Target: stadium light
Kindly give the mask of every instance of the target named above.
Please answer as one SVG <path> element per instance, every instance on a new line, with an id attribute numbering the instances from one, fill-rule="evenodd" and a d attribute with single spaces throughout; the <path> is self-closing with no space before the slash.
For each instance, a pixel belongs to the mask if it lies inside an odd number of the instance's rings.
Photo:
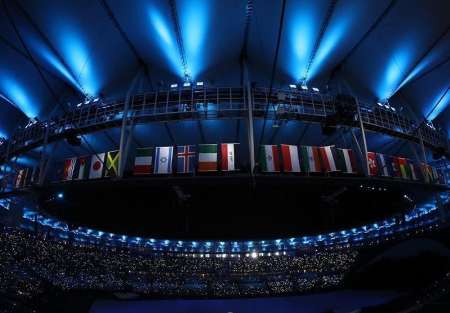
<path id="1" fill-rule="evenodd" d="M 308 90 L 308 88 L 304 83 L 302 86 L 301 84 L 301 89 L 304 90 Z"/>
<path id="2" fill-rule="evenodd" d="M 251 255 L 251 256 L 253 259 L 257 258 L 258 254 L 256 252 L 252 252 Z"/>
<path id="3" fill-rule="evenodd" d="M 191 83 L 189 82 L 185 82 L 184 84 L 183 82 L 183 87 L 190 87 L 191 85 Z"/>
<path id="4" fill-rule="evenodd" d="M 57 198 L 59 199 L 63 199 L 64 198 L 64 194 L 61 192 L 57 194 Z"/>
<path id="5" fill-rule="evenodd" d="M 196 82 L 196 86 L 201 87 L 199 86 L 204 86 L 204 82 L 200 81 L 198 82 Z"/>
<path id="6" fill-rule="evenodd" d="M 290 83 L 289 88 L 293 89 L 297 89 L 297 86 L 295 84 L 291 84 Z"/>
<path id="7" fill-rule="evenodd" d="M 176 83 L 174 83 L 170 85 L 170 88 L 177 88 L 178 86 L 178 84 Z"/>
<path id="8" fill-rule="evenodd" d="M 315 92 L 319 92 L 320 90 L 318 89 L 320 88 L 314 87 L 311 89 Z"/>

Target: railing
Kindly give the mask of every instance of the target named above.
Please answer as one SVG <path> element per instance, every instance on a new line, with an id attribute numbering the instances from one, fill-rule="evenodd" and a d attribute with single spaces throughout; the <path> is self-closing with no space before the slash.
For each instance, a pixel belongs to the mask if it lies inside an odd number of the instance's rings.
<path id="1" fill-rule="evenodd" d="M 136 95 L 130 98 L 128 117 L 134 119 L 134 123 L 144 123 L 154 121 L 161 121 L 195 119 L 245 118 L 248 108 L 245 90 L 240 88 L 194 88 L 152 92 Z M 79 106 L 62 116 L 24 128 L 17 129 L 11 138 L 0 145 L 0 161 L 25 152 L 44 144 L 46 140 L 46 128 L 48 128 L 48 142 L 53 142 L 64 138 L 69 130 L 77 134 L 82 134 L 113 127 L 119 127 L 122 121 L 125 107 L 125 99 L 115 101 L 91 103 Z M 266 88 L 253 88 L 250 94 L 254 118 L 281 119 L 293 119 L 314 122 L 324 122 L 326 117 L 336 113 L 336 99 L 331 95 L 301 90 L 287 90 L 275 89 L 271 92 Z M 387 134 L 420 143 L 421 137 L 425 145 L 432 148 L 441 147 L 447 147 L 447 141 L 446 134 L 435 130 L 424 124 L 418 126 L 416 122 L 384 108 L 371 106 L 361 103 L 361 116 L 364 124 L 368 130 Z M 358 127 L 357 123 L 351 123 L 350 127 Z"/>

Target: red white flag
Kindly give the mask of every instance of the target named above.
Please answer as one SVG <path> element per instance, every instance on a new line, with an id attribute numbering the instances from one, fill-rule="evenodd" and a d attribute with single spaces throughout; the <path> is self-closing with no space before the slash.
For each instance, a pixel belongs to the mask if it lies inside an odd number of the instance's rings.
<path id="1" fill-rule="evenodd" d="M 378 167 L 376 159 L 376 153 L 372 152 L 367 152 L 367 156 L 369 164 L 369 172 L 370 176 L 374 176 L 378 175 Z"/>
<path id="2" fill-rule="evenodd" d="M 237 150 L 238 144 L 236 143 L 222 143 L 221 146 L 221 170 L 224 171 L 236 171 L 237 169 Z"/>
<path id="3" fill-rule="evenodd" d="M 77 159 L 78 158 L 74 157 L 65 160 L 64 165 L 63 177 L 61 178 L 65 181 L 68 181 L 73 179 L 73 176 Z"/>
<path id="4" fill-rule="evenodd" d="M 281 147 L 282 158 L 283 162 L 283 166 L 284 172 L 300 172 L 300 164 L 298 151 L 298 147 L 294 145 L 290 145 L 282 144 Z"/>
<path id="5" fill-rule="evenodd" d="M 101 178 L 103 174 L 103 170 L 105 159 L 105 153 L 99 153 L 101 154 L 96 154 L 92 156 L 90 170 L 89 175 L 89 179 L 92 179 Z"/>

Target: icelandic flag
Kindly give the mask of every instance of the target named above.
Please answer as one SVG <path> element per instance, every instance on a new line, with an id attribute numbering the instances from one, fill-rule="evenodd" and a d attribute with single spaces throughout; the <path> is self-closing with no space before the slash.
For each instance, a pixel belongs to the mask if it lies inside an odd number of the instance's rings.
<path id="1" fill-rule="evenodd" d="M 177 146 L 177 173 L 193 173 L 196 165 L 196 149 L 195 145 L 180 145 L 182 146 Z"/>
<path id="2" fill-rule="evenodd" d="M 172 166 L 173 150 L 173 146 L 168 146 L 164 147 L 158 147 L 156 148 L 155 157 L 155 174 L 171 174 L 172 172 Z"/>

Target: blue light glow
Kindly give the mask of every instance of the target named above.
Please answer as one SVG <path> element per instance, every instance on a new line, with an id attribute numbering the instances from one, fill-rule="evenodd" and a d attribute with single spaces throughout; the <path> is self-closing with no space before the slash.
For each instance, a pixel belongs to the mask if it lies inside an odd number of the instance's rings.
<path id="1" fill-rule="evenodd" d="M 295 81 L 301 80 L 306 74 L 308 59 L 312 51 L 316 32 L 313 26 L 314 24 L 314 16 L 309 13 L 307 9 L 298 10 L 297 15 L 290 19 L 288 28 L 290 45 L 293 52 L 291 55 L 291 60 L 286 68 Z"/>
<path id="2" fill-rule="evenodd" d="M 176 40 L 173 29 L 169 26 L 170 22 L 166 20 L 156 7 L 152 7 L 149 12 L 149 15 L 151 23 L 156 32 L 159 37 L 159 45 L 162 52 L 170 63 L 175 74 L 184 79 L 184 71 L 182 63 L 179 54 L 179 50 L 176 43 Z"/>
<path id="3" fill-rule="evenodd" d="M 389 99 L 397 89 L 401 83 L 407 69 L 410 64 L 411 56 L 411 52 L 412 50 L 410 46 L 405 45 L 400 49 L 396 50 L 396 52 L 391 56 L 383 73 L 379 80 L 379 84 L 376 88 L 376 92 L 378 99 L 382 100 Z"/>
<path id="4" fill-rule="evenodd" d="M 427 119 L 431 121 L 433 120 L 449 105 L 450 101 L 450 96 L 449 89 L 447 88 L 444 93 L 439 93 L 427 107 L 428 112 L 425 112 L 427 117 L 429 118 Z"/>
<path id="5" fill-rule="evenodd" d="M 74 30 L 67 27 L 60 27 L 60 33 L 62 52 L 62 56 L 66 61 L 72 72 L 76 76 L 71 79 L 79 82 L 84 93 L 90 96 L 97 96 L 99 92 L 100 88 L 99 80 L 94 70 L 94 64 L 92 64 L 92 59 L 89 53 L 89 49 L 86 47 L 84 39 Z M 69 72 L 60 66 L 63 64 L 58 65 L 55 57 L 52 64 L 55 65 L 66 74 Z M 53 59 L 51 55 L 49 59 Z"/>
<path id="6" fill-rule="evenodd" d="M 205 68 L 206 58 L 205 52 L 208 50 L 204 48 L 205 39 L 209 24 L 209 5 L 210 1 L 204 0 L 190 0 L 181 2 L 179 11 L 180 13 L 180 21 L 184 46 L 187 62 L 188 71 L 192 79 L 195 80 L 199 73 Z"/>
<path id="7" fill-rule="evenodd" d="M 59 199 L 63 199 L 64 198 L 64 194 L 61 192 L 57 194 L 57 198 Z"/>
<path id="8" fill-rule="evenodd" d="M 12 74 L 4 73 L 2 72 L 0 76 L 0 87 L 4 94 L 1 97 L 8 102 L 12 104 L 22 112 L 29 118 L 33 118 L 38 116 L 39 114 L 38 106 L 32 102 L 26 90 L 18 81 L 13 78 L 15 76 Z"/>

